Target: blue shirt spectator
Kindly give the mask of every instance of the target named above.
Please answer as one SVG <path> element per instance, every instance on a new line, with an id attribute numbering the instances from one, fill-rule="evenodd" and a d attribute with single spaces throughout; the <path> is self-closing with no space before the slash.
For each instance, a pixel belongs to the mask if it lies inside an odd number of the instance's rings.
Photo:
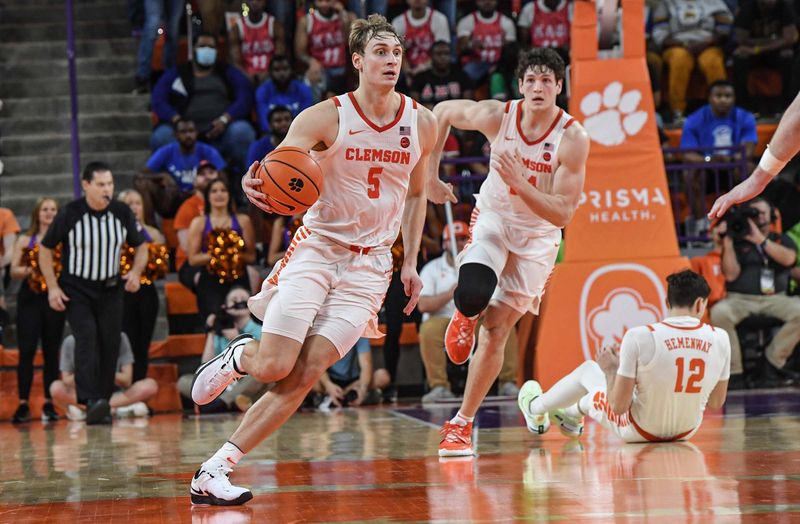
<path id="1" fill-rule="evenodd" d="M 270 64 L 269 78 L 256 90 L 256 107 L 259 127 L 261 131 L 266 133 L 270 132 L 269 115 L 274 108 L 281 106 L 289 109 L 294 117 L 301 111 L 313 105 L 313 98 L 311 88 L 300 80 L 292 79 L 292 70 L 288 58 L 284 56 L 275 56 Z"/>
<path id="2" fill-rule="evenodd" d="M 219 152 L 213 147 L 202 142 L 197 142 L 192 151 L 188 153 L 184 152 L 177 141 L 162 147 L 152 154 L 146 165 L 149 170 L 154 173 L 167 172 L 173 177 L 181 192 L 189 192 L 193 191 L 197 169 L 202 161 L 209 161 L 218 171 L 223 169 L 227 166 Z"/>
<path id="3" fill-rule="evenodd" d="M 334 382 L 349 383 L 359 379 L 360 373 L 360 367 L 357 355 L 371 352 L 371 347 L 368 338 L 360 338 L 352 350 L 348 352 L 345 356 L 333 364 L 327 371 L 328 375 Z"/>
<path id="4" fill-rule="evenodd" d="M 246 325 L 239 330 L 239 334 L 247 333 L 254 337 L 256 340 L 260 340 L 262 331 L 261 330 L 261 325 L 251 319 L 250 319 Z M 214 333 L 213 340 L 214 356 L 220 355 L 225 349 L 230 341 L 223 336 Z"/>
<path id="5" fill-rule="evenodd" d="M 707 148 L 747 145 L 749 158 L 753 147 L 758 141 L 755 118 L 753 114 L 741 108 L 735 106 L 735 99 L 733 86 L 727 80 L 713 83 L 710 89 L 709 103 L 688 116 L 684 124 L 681 140 L 681 148 Z M 717 150 L 709 149 L 704 151 L 705 155 L 726 154 L 725 150 Z"/>
<path id="6" fill-rule="evenodd" d="M 252 143 L 248 151 L 247 165 L 250 166 L 254 162 L 260 161 L 280 144 L 287 134 L 294 116 L 289 108 L 284 106 L 276 106 L 270 110 L 267 117 L 270 129 L 269 133 L 257 141 Z"/>

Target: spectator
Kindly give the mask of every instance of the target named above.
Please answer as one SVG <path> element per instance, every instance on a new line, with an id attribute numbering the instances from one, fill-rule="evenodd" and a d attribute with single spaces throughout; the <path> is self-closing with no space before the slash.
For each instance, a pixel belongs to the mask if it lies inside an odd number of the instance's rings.
<path id="1" fill-rule="evenodd" d="M 220 173 L 213 164 L 207 161 L 201 161 L 197 169 L 197 173 L 194 182 L 194 193 L 181 204 L 175 216 L 173 224 L 178 240 L 175 256 L 175 268 L 179 273 L 180 281 L 188 288 L 194 291 L 194 276 L 198 271 L 186 263 L 188 247 L 188 231 L 193 219 L 204 214 L 205 205 L 204 193 L 209 183 L 221 177 Z M 184 276 L 184 269 L 188 270 L 188 274 Z"/>
<path id="2" fill-rule="evenodd" d="M 159 36 L 162 19 L 166 14 L 165 23 L 166 44 L 164 47 L 162 57 L 164 70 L 175 66 L 179 34 L 179 26 L 184 4 L 181 0 L 144 0 L 144 24 L 137 54 L 134 93 L 146 93 L 150 88 L 152 56 L 155 43 Z"/>
<path id="3" fill-rule="evenodd" d="M 286 53 L 286 43 L 284 26 L 271 15 L 265 12 L 266 0 L 247 0 L 248 11 L 247 15 L 238 17 L 235 24 L 228 33 L 228 45 L 231 63 L 243 70 L 251 79 L 255 85 L 260 84 L 266 77 L 274 56 Z"/>
<path id="4" fill-rule="evenodd" d="M 20 231 L 20 227 L 13 212 L 6 208 L 0 208 L 0 237 L 2 237 L 0 244 L 0 325 L 4 324 L 7 320 L 4 283 L 5 279 L 5 269 L 11 261 L 13 248 L 17 235 Z"/>
<path id="5" fill-rule="evenodd" d="M 419 303 L 419 309 L 423 314 L 423 321 L 420 327 L 419 336 L 420 350 L 430 391 L 422 397 L 422 402 L 427 403 L 454 398 L 447 375 L 446 366 L 447 359 L 444 347 L 444 337 L 447 326 L 455 310 L 453 295 L 458 279 L 457 269 L 450 247 L 451 226 L 447 225 L 444 230 L 442 241 L 443 255 L 430 261 L 421 269 L 420 276 L 424 284 Z M 516 395 L 518 391 L 516 384 L 517 341 L 513 331 L 506 344 L 503 367 L 499 377 L 500 384 L 499 395 Z M 469 230 L 466 222 L 457 221 L 452 224 L 459 254 L 469 241 Z"/>
<path id="6" fill-rule="evenodd" d="M 756 197 L 748 206 L 758 211 L 758 219 L 747 219 L 749 229 L 743 239 L 733 238 L 731 223 L 722 244 L 722 271 L 726 280 L 727 297 L 711 308 L 710 316 L 713 324 L 726 330 L 731 340 L 731 385 L 732 389 L 743 387 L 743 374 L 742 355 L 736 328 L 739 323 L 751 315 L 764 315 L 780 319 L 784 323 L 764 352 L 766 359 L 761 386 L 772 386 L 785 383 L 785 376 L 789 373 L 783 368 L 800 339 L 800 299 L 786 296 L 790 270 L 795 264 L 797 256 L 797 246 L 787 235 L 771 233 L 770 228 L 776 217 L 771 204 L 764 199 Z"/>
<path id="7" fill-rule="evenodd" d="M 216 311 L 231 288 L 237 285 L 249 288 L 245 265 L 255 263 L 255 234 L 250 220 L 247 215 L 237 213 L 227 182 L 220 178 L 209 183 L 204 194 L 205 204 L 204 214 L 192 220 L 188 234 L 188 260 L 191 265 L 200 268 L 196 284 L 196 290 L 199 313 L 204 317 Z M 218 273 L 212 273 L 209 268 L 213 262 L 224 268 L 225 265 L 214 251 L 209 251 L 209 243 L 212 238 L 219 235 L 227 235 L 234 231 L 244 242 L 244 246 L 238 250 L 239 263 L 228 269 L 229 274 L 224 277 Z"/>
<path id="8" fill-rule="evenodd" d="M 261 326 L 250 315 L 247 304 L 250 294 L 246 289 L 237 286 L 232 288 L 216 311 L 208 316 L 206 323 L 207 335 L 204 349 L 201 359 L 202 364 L 220 354 L 232 339 L 243 333 L 251 334 L 258 341 L 261 337 Z M 231 388 L 222 394 L 218 400 L 207 406 L 201 406 L 201 411 L 219 411 L 221 407 L 226 411 L 231 410 L 235 404 L 243 412 L 267 390 L 268 386 L 262 384 L 248 375 L 241 379 Z M 191 391 L 194 374 L 181 375 L 178 381 L 178 389 L 183 398 L 191 401 Z"/>
<path id="9" fill-rule="evenodd" d="M 357 17 L 366 19 L 371 14 L 380 14 L 385 16 L 387 11 L 388 0 L 347 0 L 347 8 Z"/>
<path id="10" fill-rule="evenodd" d="M 300 80 L 294 79 L 292 69 L 288 57 L 282 55 L 275 57 L 270 67 L 270 78 L 259 87 L 256 92 L 256 108 L 260 131 L 267 134 L 270 130 L 268 116 L 273 109 L 280 106 L 290 109 L 293 118 L 301 111 L 314 104 L 310 87 Z"/>
<path id="11" fill-rule="evenodd" d="M 248 78 L 236 67 L 220 63 L 217 59 L 217 42 L 214 36 L 204 32 L 197 37 L 194 52 L 194 61 L 165 71 L 153 90 L 152 106 L 160 121 L 151 138 L 151 149 L 156 150 L 175 139 L 173 127 L 182 116 L 195 122 L 201 139 L 218 149 L 232 165 L 231 173 L 243 173 L 248 145 L 255 139 L 255 132 L 248 122 L 253 102 L 253 90 Z"/>
<path id="12" fill-rule="evenodd" d="M 50 394 L 50 384 L 58 378 L 58 350 L 62 335 L 65 320 L 63 312 L 57 312 L 49 307 L 41 273 L 38 269 L 34 270 L 31 263 L 33 257 L 38 263 L 38 255 L 33 254 L 53 221 L 58 209 L 56 201 L 51 198 L 41 198 L 36 203 L 31 214 L 30 228 L 18 238 L 14 246 L 11 268 L 11 277 L 24 281 L 18 294 L 16 327 L 19 352 L 19 362 L 17 368 L 17 382 L 19 405 L 11 422 L 18 423 L 30 421 L 29 397 L 33 378 L 33 363 L 39 341 L 41 340 L 44 362 L 43 379 L 45 403 L 42 409 L 42 422 L 57 421 L 59 417 L 55 412 Z"/>
<path id="13" fill-rule="evenodd" d="M 793 76 L 794 55 L 794 46 L 798 39 L 797 20 L 792 0 L 742 0 L 735 21 L 735 39 L 738 45 L 733 52 L 734 62 L 733 71 L 737 98 L 742 105 L 752 109 L 750 95 L 747 87 L 749 74 L 754 66 L 766 66 L 776 69 L 780 72 L 782 89 L 781 108 L 787 108 L 797 90 L 792 88 L 797 79 Z"/>
<path id="14" fill-rule="evenodd" d="M 709 311 L 714 305 L 725 297 L 725 277 L 722 272 L 721 265 L 721 254 L 723 239 L 727 234 L 727 225 L 726 221 L 719 221 L 710 231 L 713 248 L 705 255 L 693 257 L 690 260 L 691 269 L 697 273 L 704 277 L 710 288 L 706 313 L 704 321 L 709 322 Z"/>
<path id="15" fill-rule="evenodd" d="M 305 212 L 290 217 L 278 215 L 272 225 L 272 233 L 268 249 L 266 260 L 266 265 L 271 267 L 283 259 L 289 246 L 297 231 L 303 224 L 303 218 Z"/>
<path id="16" fill-rule="evenodd" d="M 438 41 L 432 46 L 431 57 L 431 69 L 419 73 L 413 80 L 411 91 L 411 96 L 430 109 L 439 102 L 452 99 L 473 98 L 472 80 L 461 70 L 452 68 L 449 42 L 443 41 Z"/>
<path id="17" fill-rule="evenodd" d="M 489 78 L 489 97 L 501 101 L 505 101 L 522 98 L 522 96 L 519 91 L 519 82 L 517 77 L 514 73 L 518 59 L 519 49 L 515 44 L 511 44 L 504 47 L 496 68 Z M 563 92 L 557 96 L 557 104 L 562 107 L 566 107 L 566 100 L 565 95 Z"/>
<path id="18" fill-rule="evenodd" d="M 158 391 L 158 384 L 153 378 L 145 378 L 137 381 L 133 379 L 134 356 L 127 336 L 123 332 L 120 336 L 120 345 L 117 352 L 118 356 L 114 370 L 113 381 L 116 390 L 111 397 L 109 403 L 112 415 L 122 418 L 130 416 L 144 417 L 149 415 L 149 409 L 145 402 L 155 396 Z M 87 413 L 79 407 L 76 390 L 76 370 L 80 369 L 76 364 L 76 338 L 72 335 L 68 335 L 63 341 L 60 351 L 60 361 L 61 379 L 53 382 L 50 389 L 54 401 L 60 406 L 66 409 L 68 419 L 75 421 L 87 420 Z M 80 357 L 77 357 L 78 365 L 80 366 Z"/>
<path id="19" fill-rule="evenodd" d="M 684 123 L 680 147 L 700 149 L 693 151 L 688 151 L 683 154 L 685 161 L 700 164 L 711 161 L 728 162 L 735 160 L 738 155 L 729 150 L 715 148 L 744 145 L 746 158 L 752 162 L 754 158 L 754 149 L 758 140 L 755 117 L 747 111 L 736 106 L 736 100 L 733 86 L 727 79 L 712 83 L 709 92 L 709 103 L 690 115 Z M 709 222 L 706 216 L 705 201 L 705 178 L 698 170 L 687 173 L 686 183 L 691 196 L 693 222 L 691 222 L 687 232 L 691 236 L 701 236 L 708 230 Z"/>
<path id="20" fill-rule="evenodd" d="M 462 18 L 457 24 L 458 54 L 461 58 L 464 72 L 476 83 L 483 81 L 494 69 L 500 59 L 503 47 L 510 42 L 516 42 L 516 29 L 512 20 L 496 10 L 498 0 L 476 0 L 477 10 Z"/>
<path id="21" fill-rule="evenodd" d="M 137 292 L 140 286 L 140 277 L 147 263 L 147 247 L 129 207 L 112 199 L 114 183 L 110 168 L 102 162 L 91 162 L 85 167 L 82 177 L 82 186 L 86 197 L 71 202 L 61 209 L 40 245 L 39 262 L 46 282 L 50 307 L 57 311 L 65 311 L 76 340 L 76 359 L 80 364 L 75 371 L 75 387 L 78 405 L 85 406 L 87 424 L 110 422 L 109 400 L 114 389 L 114 372 L 120 347 L 120 335 L 122 327 L 123 291 L 120 281 L 125 280 L 124 291 Z M 120 278 L 120 251 L 124 242 L 136 250 L 132 268 L 125 277 Z M 54 268 L 52 251 L 58 244 L 62 244 L 63 272 L 57 280 Z"/>
<path id="22" fill-rule="evenodd" d="M 570 31 L 573 3 L 569 0 L 534 0 L 524 6 L 519 16 L 517 23 L 519 29 L 520 41 L 522 48 L 533 47 L 543 47 L 555 49 L 565 62 L 569 64 Z"/>
<path id="23" fill-rule="evenodd" d="M 413 85 L 414 79 L 418 74 L 431 68 L 432 64 L 432 49 L 435 42 L 445 42 L 448 46 L 448 63 L 449 59 L 450 28 L 445 15 L 427 6 L 428 0 L 406 0 L 410 9 L 393 19 L 392 24 L 399 35 L 404 36 L 405 54 L 402 66 L 410 85 Z"/>
<path id="24" fill-rule="evenodd" d="M 338 407 L 370 405 L 379 403 L 381 398 L 381 389 L 387 386 L 390 382 L 389 373 L 384 369 L 374 370 L 370 342 L 368 338 L 360 338 L 352 350 L 330 367 L 321 377 L 314 389 L 327 395 L 320 405 L 320 409 L 324 409 L 331 404 Z"/>
<path id="25" fill-rule="evenodd" d="M 344 80 L 348 58 L 346 45 L 349 34 L 350 25 L 355 18 L 354 14 L 345 10 L 341 3 L 330 0 L 313 0 L 313 9 L 299 19 L 295 36 L 295 57 L 307 65 L 306 75 L 309 83 L 313 85 L 322 81 L 328 86 L 337 85 L 344 85 Z"/>
<path id="26" fill-rule="evenodd" d="M 729 34 L 732 21 L 732 15 L 722 0 L 665 0 L 655 8 L 653 16 L 653 39 L 655 44 L 661 48 L 663 58 L 669 69 L 668 101 L 675 118 L 681 121 L 686 109 L 686 95 L 691 74 L 696 62 L 709 85 L 726 77 L 722 45 Z"/>
<path id="27" fill-rule="evenodd" d="M 226 164 L 219 152 L 211 145 L 197 141 L 197 133 L 194 121 L 180 117 L 176 122 L 177 141 L 166 144 L 154 152 L 148 160 L 146 166 L 134 181 L 134 185 L 142 195 L 145 213 L 145 224 L 155 225 L 155 212 L 165 219 L 174 217 L 177 209 L 183 201 L 191 195 L 198 167 L 202 161 L 210 162 L 219 170 L 225 169 Z"/>
<path id="28" fill-rule="evenodd" d="M 285 106 L 278 106 L 272 108 L 266 117 L 268 124 L 268 130 L 267 134 L 252 144 L 248 150 L 247 166 L 261 160 L 281 143 L 287 134 L 293 118 L 292 112 Z"/>
<path id="29" fill-rule="evenodd" d="M 156 323 L 159 306 L 159 299 L 155 284 L 152 279 L 155 275 L 149 275 L 140 281 L 140 289 L 134 293 L 128 292 L 124 293 L 122 330 L 128 337 L 134 355 L 133 382 L 146 378 L 149 362 L 149 351 Z M 145 241 L 151 244 L 148 249 L 149 253 L 148 266 L 158 267 L 160 263 L 152 257 L 161 257 L 158 246 L 163 246 L 165 242 L 163 234 L 154 227 L 144 224 L 144 217 L 142 196 L 135 190 L 128 190 L 120 192 L 118 199 L 128 205 L 135 217 Z M 168 260 L 163 260 L 160 265 L 168 265 Z"/>

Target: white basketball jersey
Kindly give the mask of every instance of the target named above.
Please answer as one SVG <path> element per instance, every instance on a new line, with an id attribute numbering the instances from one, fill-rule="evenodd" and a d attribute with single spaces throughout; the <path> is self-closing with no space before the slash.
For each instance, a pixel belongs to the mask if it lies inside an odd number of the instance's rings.
<path id="1" fill-rule="evenodd" d="M 400 93 L 401 103 L 395 119 L 385 126 L 377 126 L 365 116 L 351 92 L 334 98 L 339 115 L 338 134 L 333 144 L 323 152 L 310 152 L 320 165 L 324 176 L 323 189 L 319 199 L 304 216 L 304 224 L 310 229 L 343 244 L 364 247 L 391 245 L 398 236 L 411 172 L 421 156 L 417 124 L 418 113 L 417 102 Z"/>
<path id="2" fill-rule="evenodd" d="M 523 99 L 507 102 L 499 132 L 491 145 L 491 155 L 505 151 L 513 152 L 518 149 L 527 169 L 529 182 L 545 193 L 552 194 L 555 171 L 558 166 L 556 154 L 564 132 L 575 120 L 561 109 L 543 136 L 527 138 L 521 130 L 522 107 Z M 490 167 L 488 177 L 481 187 L 477 201 L 477 207 L 481 210 L 491 210 L 501 215 L 509 225 L 529 233 L 543 234 L 559 228 L 532 212 L 520 197 L 513 193 L 495 170 Z"/>
<path id="3" fill-rule="evenodd" d="M 654 346 L 653 358 L 644 366 L 640 365 L 636 373 L 636 393 L 631 409 L 631 415 L 636 424 L 652 435 L 664 438 L 681 434 L 699 426 L 710 394 L 718 382 L 729 375 L 730 357 L 730 344 L 728 334 L 723 330 L 703 323 L 698 320 L 675 317 L 653 324 L 633 329 L 648 331 Z"/>

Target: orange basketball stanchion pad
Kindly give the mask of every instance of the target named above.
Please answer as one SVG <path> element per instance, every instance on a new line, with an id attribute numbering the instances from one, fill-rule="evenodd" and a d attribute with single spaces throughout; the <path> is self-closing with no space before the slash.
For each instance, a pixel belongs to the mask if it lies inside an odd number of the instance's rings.
<path id="1" fill-rule="evenodd" d="M 656 127 L 653 100 L 645 58 L 643 0 L 623 0 L 623 58 L 601 60 L 597 58 L 597 16 L 594 2 L 576 2 L 572 26 L 573 39 L 570 104 L 570 113 L 582 123 L 591 140 L 585 183 L 578 208 L 565 234 L 564 262 L 557 266 L 548 285 L 538 327 L 533 374 L 547 389 L 586 359 L 593 359 L 600 346 L 620 342 L 627 329 L 660 320 L 665 314 L 665 276 L 690 266 L 687 259 L 680 257 L 663 159 Z"/>
<path id="2" fill-rule="evenodd" d="M 602 345 L 619 343 L 628 328 L 660 321 L 666 314 L 666 297 L 665 276 L 679 270 L 689 268 L 689 261 L 683 257 L 621 261 L 605 261 L 559 264 L 554 271 L 543 303 L 535 353 L 534 374 L 544 389 L 551 387 L 555 382 L 572 371 L 586 359 L 593 359 Z"/>

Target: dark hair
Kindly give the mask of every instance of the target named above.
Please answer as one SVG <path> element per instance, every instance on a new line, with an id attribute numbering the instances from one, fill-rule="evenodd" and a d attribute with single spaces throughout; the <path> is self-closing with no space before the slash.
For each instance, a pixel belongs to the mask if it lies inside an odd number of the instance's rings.
<path id="1" fill-rule="evenodd" d="M 110 167 L 107 163 L 100 161 L 92 161 L 87 164 L 84 169 L 82 175 L 82 180 L 89 182 L 93 180 L 96 172 L 105 171 L 111 171 Z"/>
<path id="2" fill-rule="evenodd" d="M 689 269 L 686 269 L 672 274 L 667 277 L 667 300 L 670 307 L 691 307 L 698 298 L 707 299 L 710 293 L 710 288 L 704 277 Z"/>
<path id="3" fill-rule="evenodd" d="M 282 112 L 287 112 L 291 114 L 292 113 L 290 109 L 286 106 L 282 105 L 275 105 L 268 113 L 267 118 L 267 122 L 271 121 L 272 117 L 277 113 Z"/>
<path id="4" fill-rule="evenodd" d="M 229 183 L 221 177 L 212 180 L 206 187 L 203 193 L 204 199 L 204 211 L 206 215 L 210 215 L 211 207 L 209 196 L 212 189 L 216 184 L 222 184 L 229 193 L 229 199 L 227 207 L 228 213 L 232 216 L 236 214 L 236 209 L 233 196 L 231 192 Z"/>
<path id="5" fill-rule="evenodd" d="M 718 87 L 727 87 L 733 89 L 734 89 L 734 85 L 731 81 L 724 79 L 720 80 L 718 80 L 713 82 L 709 87 L 708 89 L 709 95 L 713 90 L 714 89 Z"/>
<path id="6" fill-rule="evenodd" d="M 175 122 L 174 128 L 177 129 L 178 125 L 182 124 L 187 124 L 189 123 L 196 127 L 196 124 L 194 120 L 190 118 L 184 116 L 180 116 Z"/>
<path id="7" fill-rule="evenodd" d="M 278 62 L 288 62 L 291 68 L 291 64 L 288 55 L 281 54 L 277 54 L 272 57 L 272 58 L 269 65 L 269 70 L 272 70 L 275 63 Z"/>
<path id="8" fill-rule="evenodd" d="M 382 33 L 388 33 L 395 37 L 399 41 L 401 46 L 405 48 L 403 36 L 399 35 L 394 27 L 384 16 L 376 14 L 372 14 L 366 19 L 357 19 L 351 23 L 348 44 L 350 52 L 364 55 L 368 41 Z"/>
<path id="9" fill-rule="evenodd" d="M 515 75 L 519 80 L 523 79 L 527 71 L 532 68 L 538 68 L 552 71 L 557 81 L 563 81 L 565 77 L 565 62 L 555 50 L 547 48 L 533 48 L 520 53 L 516 70 Z"/>
<path id="10" fill-rule="evenodd" d="M 437 46 L 445 45 L 449 48 L 451 46 L 450 42 L 449 42 L 445 40 L 437 40 L 432 44 L 431 49 L 432 49 Z"/>
<path id="11" fill-rule="evenodd" d="M 218 44 L 217 39 L 217 35 L 206 29 L 203 29 L 196 34 L 193 39 L 193 44 L 196 44 L 200 37 L 208 37 L 214 40 L 215 48 Z"/>

